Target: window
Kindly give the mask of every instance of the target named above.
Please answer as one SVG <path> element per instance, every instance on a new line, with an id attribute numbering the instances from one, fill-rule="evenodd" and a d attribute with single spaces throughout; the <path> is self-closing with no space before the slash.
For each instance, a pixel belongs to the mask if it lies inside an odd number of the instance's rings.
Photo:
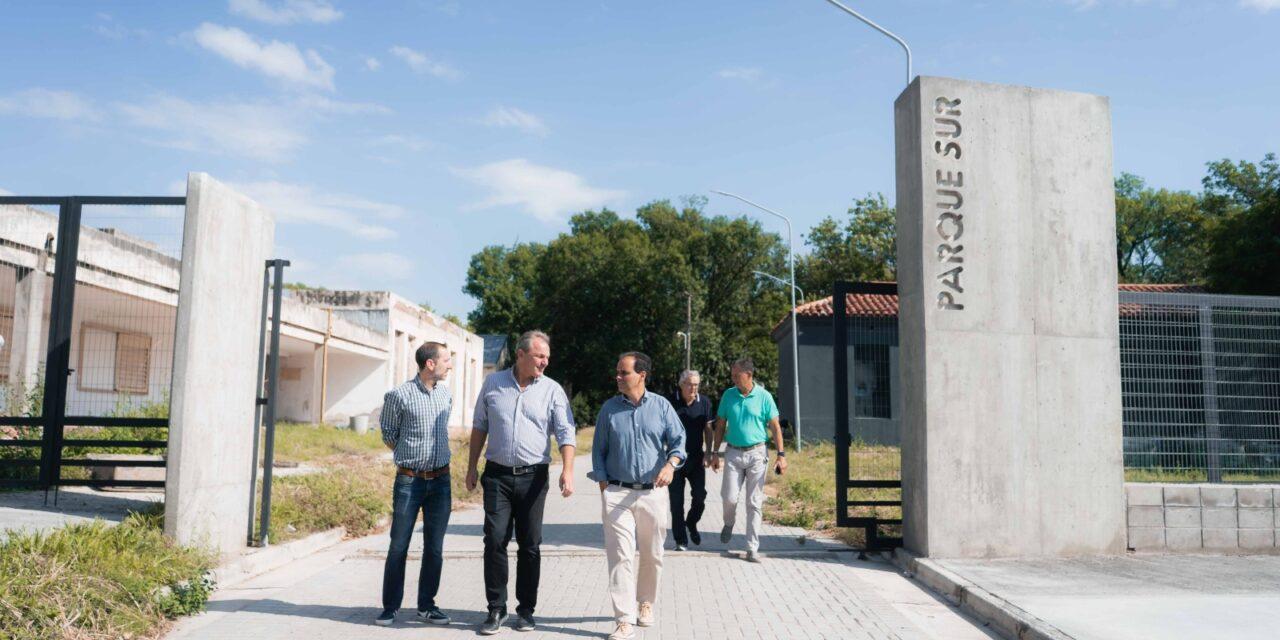
<path id="1" fill-rule="evenodd" d="M 150 336 L 83 324 L 81 332 L 77 387 L 84 391 L 94 391 L 147 394 L 149 390 L 151 343 Z"/>

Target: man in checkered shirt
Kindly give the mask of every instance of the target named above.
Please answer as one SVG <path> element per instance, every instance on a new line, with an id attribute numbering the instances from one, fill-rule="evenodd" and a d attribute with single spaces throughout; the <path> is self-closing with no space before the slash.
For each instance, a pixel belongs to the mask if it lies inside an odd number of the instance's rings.
<path id="1" fill-rule="evenodd" d="M 392 450 L 397 472 L 393 488 L 393 516 L 382 590 L 383 610 L 375 622 L 383 627 L 392 624 L 403 599 L 406 560 L 418 513 L 422 511 L 424 547 L 418 587 L 417 616 L 421 620 L 435 624 L 448 624 L 451 620 L 435 604 L 443 561 L 443 542 L 451 510 L 450 456 L 448 430 L 452 401 L 448 386 L 442 383 L 452 368 L 451 355 L 446 345 L 438 342 L 426 342 L 415 351 L 415 358 L 420 370 L 417 376 L 386 393 L 380 421 L 383 442 Z"/>

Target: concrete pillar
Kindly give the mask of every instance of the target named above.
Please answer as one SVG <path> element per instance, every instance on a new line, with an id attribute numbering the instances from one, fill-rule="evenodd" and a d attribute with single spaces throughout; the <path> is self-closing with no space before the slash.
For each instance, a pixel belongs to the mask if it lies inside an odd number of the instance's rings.
<path id="1" fill-rule="evenodd" d="M 903 401 L 902 436 L 905 543 L 915 553 L 936 557 L 1052 556 L 1124 552 L 1125 542 L 1113 179 L 1109 103 L 1098 96 L 921 76 L 896 101 L 898 267 Z"/>
<path id="2" fill-rule="evenodd" d="M 47 254 L 42 252 L 38 255 L 36 268 L 16 267 L 16 283 L 13 318 L 12 339 L 10 343 L 9 376 L 10 386 L 21 389 L 24 395 L 39 384 L 41 356 L 45 350 L 41 340 L 45 325 L 44 310 L 47 287 Z"/>
<path id="3" fill-rule="evenodd" d="M 223 554 L 245 547 L 251 474 L 260 314 L 260 292 L 265 264 L 274 241 L 274 216 L 253 201 L 202 173 L 191 173 L 188 182 L 177 315 L 165 504 L 165 533 L 180 542 L 205 545 Z"/>

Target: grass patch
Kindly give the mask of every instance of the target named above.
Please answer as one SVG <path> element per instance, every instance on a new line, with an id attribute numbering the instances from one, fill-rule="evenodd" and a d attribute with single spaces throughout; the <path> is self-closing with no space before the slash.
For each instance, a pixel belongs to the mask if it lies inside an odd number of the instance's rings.
<path id="1" fill-rule="evenodd" d="M 100 521 L 70 525 L 47 533 L 13 533 L 0 543 L 0 628 L 6 638 L 24 639 L 71 638 L 137 638 L 154 636 L 166 626 L 167 620 L 203 610 L 213 585 L 204 576 L 215 565 L 212 553 L 178 545 L 161 535 L 162 510 L 158 508 L 147 513 L 133 513 L 116 527 Z"/>
<path id="2" fill-rule="evenodd" d="M 1208 475 L 1206 470 L 1179 469 L 1165 469 L 1154 467 L 1150 468 L 1125 468 L 1125 482 L 1203 483 L 1208 483 Z M 1222 473 L 1222 481 L 1226 483 L 1271 483 L 1280 482 L 1280 471 L 1272 473 L 1247 473 L 1226 471 Z"/>
<path id="3" fill-rule="evenodd" d="M 388 450 L 382 442 L 380 430 L 372 429 L 362 435 L 348 429 L 340 429 L 331 425 L 320 425 L 300 423 L 277 423 L 276 428 L 275 449 L 274 453 L 277 461 L 286 462 L 321 462 L 336 456 L 376 455 Z"/>
<path id="4" fill-rule="evenodd" d="M 277 449 L 307 453 L 310 457 L 300 457 L 302 461 L 321 461 L 326 468 L 323 472 L 308 475 L 273 478 L 270 539 L 274 543 L 284 542 L 341 526 L 351 538 L 376 532 L 384 518 L 390 515 L 395 466 L 373 454 L 386 451 L 375 431 L 362 436 L 350 431 L 309 425 L 293 425 L 277 433 Z M 467 492 L 465 485 L 466 463 L 469 447 L 465 438 L 451 438 L 451 485 L 454 509 L 482 500 L 481 491 Z"/>
<path id="5" fill-rule="evenodd" d="M 578 428 L 575 435 L 575 456 L 580 456 L 585 454 L 589 454 L 592 450 L 592 442 L 594 434 L 594 426 Z M 558 464 L 562 463 L 562 458 L 558 447 L 553 440 L 551 450 L 552 464 Z"/>
<path id="6" fill-rule="evenodd" d="M 781 477 L 769 471 L 766 493 L 772 498 L 765 503 L 764 518 L 771 523 L 803 528 L 822 536 L 833 537 L 853 546 L 865 545 L 863 529 L 838 528 L 835 524 L 835 447 L 828 442 L 807 446 L 803 452 L 788 451 L 788 471 Z M 900 477 L 900 453 L 896 447 L 872 446 L 855 446 L 850 453 L 850 477 L 861 479 L 888 479 Z M 850 492 L 850 498 L 861 500 L 895 500 L 900 498 L 900 491 L 893 489 L 863 489 Z M 901 517 L 900 507 L 864 507 L 852 510 L 852 514 L 897 519 Z"/>

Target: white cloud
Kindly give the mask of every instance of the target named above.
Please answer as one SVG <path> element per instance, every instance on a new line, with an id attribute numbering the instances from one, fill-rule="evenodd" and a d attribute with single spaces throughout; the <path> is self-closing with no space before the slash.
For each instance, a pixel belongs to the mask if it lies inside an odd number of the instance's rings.
<path id="1" fill-rule="evenodd" d="M 1243 7 L 1254 9 L 1261 13 L 1266 13 L 1270 11 L 1280 9 L 1280 0 L 1241 0 L 1240 4 Z"/>
<path id="2" fill-rule="evenodd" d="M 323 96 L 313 95 L 303 95 L 294 102 L 299 109 L 313 113 L 347 115 L 370 114 L 378 114 L 383 115 L 393 113 L 389 107 L 375 103 L 366 103 L 337 101 Z"/>
<path id="3" fill-rule="evenodd" d="M 288 24 L 305 22 L 316 23 L 330 23 L 338 20 L 343 16 L 342 12 L 334 8 L 332 4 L 325 0 L 286 0 L 274 6 L 263 0 L 229 0 L 229 8 L 231 12 L 259 21 L 274 24 Z"/>
<path id="4" fill-rule="evenodd" d="M 489 126 L 508 128 L 515 128 L 534 135 L 543 136 L 548 135 L 549 129 L 541 119 L 534 115 L 513 107 L 499 106 L 489 112 L 480 122 Z"/>
<path id="5" fill-rule="evenodd" d="M 10 196 L 15 195 L 14 193 L 6 189 L 2 188 L 0 188 L 0 196 Z"/>
<path id="6" fill-rule="evenodd" d="M 177 97 L 158 95 L 142 102 L 117 104 L 116 108 L 123 116 L 127 124 L 165 134 L 158 144 L 182 149 L 234 154 L 271 162 L 283 161 L 308 139 L 298 128 L 298 117 L 294 111 L 273 104 L 250 102 L 192 103 Z"/>
<path id="7" fill-rule="evenodd" d="M 375 57 L 370 56 L 365 58 L 364 63 L 367 70 L 372 71 L 377 71 L 381 69 L 382 63 Z"/>
<path id="8" fill-rule="evenodd" d="M 225 27 L 207 22 L 200 25 L 193 33 L 196 42 L 204 48 L 243 68 L 250 69 L 272 78 L 299 85 L 334 90 L 334 70 L 315 50 L 309 49 L 303 52 L 294 44 L 274 40 L 263 43 L 244 31 L 231 27 Z"/>
<path id="9" fill-rule="evenodd" d="M 33 88 L 20 91 L 4 96 L 0 96 L 0 114 L 8 114 L 40 118 L 48 118 L 62 120 L 97 120 L 101 117 L 97 110 L 86 100 L 73 92 L 53 90 L 41 88 Z"/>
<path id="10" fill-rule="evenodd" d="M 415 152 L 419 152 L 431 147 L 432 143 L 428 140 L 417 136 L 396 134 L 387 134 L 371 141 L 372 146 L 400 147 Z"/>
<path id="11" fill-rule="evenodd" d="M 444 79 L 456 79 L 461 77 L 461 73 L 447 64 L 433 60 L 424 53 L 402 46 L 396 46 L 389 49 L 390 53 L 402 59 L 414 72 Z"/>
<path id="12" fill-rule="evenodd" d="M 113 16 L 107 13 L 101 12 L 97 14 L 97 22 L 90 27 L 92 31 L 102 37 L 114 40 L 122 40 L 133 37 L 140 38 L 150 37 L 150 33 L 147 29 L 131 28 L 116 21 Z"/>
<path id="13" fill-rule="evenodd" d="M 348 195 L 324 192 L 307 185 L 274 181 L 261 181 L 249 183 L 238 183 L 233 186 L 272 211 L 280 222 L 319 225 L 340 231 L 365 240 L 385 240 L 397 236 L 396 232 L 386 226 L 371 224 L 367 220 L 392 220 L 402 218 L 405 211 L 397 205 L 379 202 Z"/>
<path id="14" fill-rule="evenodd" d="M 750 82 L 754 82 L 760 79 L 762 75 L 762 70 L 755 67 L 737 67 L 733 68 L 728 68 L 720 70 L 717 75 L 721 78 L 739 80 Z"/>
<path id="15" fill-rule="evenodd" d="M 582 177 L 568 171 L 534 164 L 524 159 L 510 159 L 470 169 L 457 169 L 455 173 L 489 190 L 489 196 L 470 207 L 477 209 L 501 206 L 517 206 L 545 223 L 563 220 L 567 214 L 603 205 L 626 196 L 624 191 L 589 186 Z"/>

